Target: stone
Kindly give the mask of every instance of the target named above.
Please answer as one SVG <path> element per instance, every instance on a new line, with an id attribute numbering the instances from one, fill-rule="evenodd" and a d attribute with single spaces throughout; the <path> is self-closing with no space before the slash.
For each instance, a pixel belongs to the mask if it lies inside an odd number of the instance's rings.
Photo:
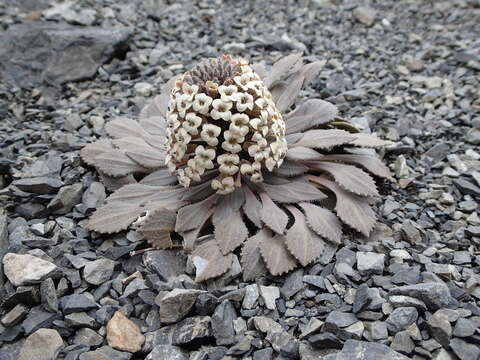
<path id="1" fill-rule="evenodd" d="M 83 272 L 85 281 L 86 281 L 90 284 L 95 285 L 100 285 L 109 280 L 113 273 L 115 265 L 115 261 L 106 258 L 103 258 L 87 263 L 84 268 Z"/>
<path id="2" fill-rule="evenodd" d="M 289 299 L 302 289 L 304 285 L 302 280 L 304 272 L 302 268 L 300 268 L 290 273 L 286 276 L 285 281 L 283 285 L 280 289 L 280 291 L 283 297 L 288 300 Z"/>
<path id="3" fill-rule="evenodd" d="M 57 292 L 53 281 L 51 278 L 47 278 L 41 283 L 40 288 L 40 292 L 42 303 L 46 311 L 57 312 L 58 310 L 58 301 Z"/>
<path id="4" fill-rule="evenodd" d="M 390 332 L 395 333 L 404 330 L 418 319 L 418 310 L 414 307 L 400 307 L 393 310 L 388 317 L 386 321 L 387 326 Z"/>
<path id="5" fill-rule="evenodd" d="M 373 9 L 368 7 L 360 6 L 353 10 L 353 16 L 354 16 L 356 20 L 365 25 L 369 26 L 373 25 L 374 22 L 376 17 L 376 11 Z"/>
<path id="6" fill-rule="evenodd" d="M 187 353 L 179 347 L 170 345 L 156 345 L 153 349 L 147 356 L 144 360 L 158 360 L 162 359 L 169 360 L 188 360 L 189 358 Z"/>
<path id="7" fill-rule="evenodd" d="M 92 210 L 97 208 L 104 203 L 106 196 L 105 187 L 99 182 L 92 182 L 82 196 L 82 203 L 86 210 Z"/>
<path id="8" fill-rule="evenodd" d="M 369 329 L 370 334 L 372 338 L 372 340 L 376 341 L 379 340 L 383 340 L 387 338 L 388 336 L 388 332 L 387 325 L 385 322 L 381 321 L 375 321 L 373 322 L 368 324 L 367 329 Z"/>
<path id="9" fill-rule="evenodd" d="M 479 187 L 468 181 L 463 179 L 457 179 L 453 180 L 453 182 L 456 187 L 457 187 L 462 194 L 470 195 L 475 196 L 480 196 L 480 187 Z"/>
<path id="10" fill-rule="evenodd" d="M 100 346 L 103 342 L 103 337 L 93 330 L 89 328 L 80 328 L 75 334 L 73 338 L 73 344 L 85 344 L 91 347 L 96 347 Z"/>
<path id="11" fill-rule="evenodd" d="M 28 335 L 32 333 L 41 328 L 50 328 L 54 320 L 55 320 L 61 317 L 61 315 L 57 313 L 53 313 L 47 312 L 42 311 L 37 308 L 31 309 L 26 318 L 22 323 L 22 327 L 25 333 Z"/>
<path id="12" fill-rule="evenodd" d="M 58 269 L 56 265 L 50 262 L 28 254 L 24 254 L 6 253 L 3 259 L 4 271 L 5 275 L 14 286 L 19 286 L 39 283 L 48 277 L 56 273 Z"/>
<path id="13" fill-rule="evenodd" d="M 72 26 L 65 24 L 34 22 L 26 22 L 10 26 L 7 31 L 3 31 L 0 41 L 0 72 L 4 81 L 25 88 L 37 86 L 45 82 L 49 83 L 60 84 L 70 81 L 80 80 L 93 77 L 100 66 L 125 49 L 133 29 L 121 27 L 114 28 L 84 27 Z M 24 50 L 27 45 L 29 49 L 28 54 Z"/>
<path id="14" fill-rule="evenodd" d="M 25 306 L 21 304 L 17 304 L 17 305 L 2 317 L 0 321 L 4 326 L 9 327 L 15 326 L 15 325 L 19 323 L 25 318 L 28 313 L 29 309 Z"/>
<path id="15" fill-rule="evenodd" d="M 267 309 L 272 310 L 276 310 L 276 301 L 280 296 L 280 291 L 278 287 L 274 286 L 266 286 L 260 285 L 260 294 L 264 301 L 267 308 Z"/>
<path id="16" fill-rule="evenodd" d="M 379 254 L 371 252 L 357 252 L 356 257 L 357 255 L 357 269 L 362 275 L 375 274 L 382 275 L 384 267 L 385 255 L 383 254 Z"/>
<path id="17" fill-rule="evenodd" d="M 428 309 L 427 308 L 424 302 L 418 299 L 412 297 L 400 295 L 391 295 L 393 296 L 389 296 L 389 302 L 394 308 L 401 307 L 412 307 L 412 306 L 420 310 L 426 311 Z"/>
<path id="18" fill-rule="evenodd" d="M 135 92 L 142 96 L 148 97 L 151 93 L 154 88 L 151 84 L 144 82 L 137 82 L 134 86 Z"/>
<path id="19" fill-rule="evenodd" d="M 475 324 L 470 320 L 465 318 L 459 318 L 457 321 L 453 330 L 453 335 L 457 337 L 466 337 L 474 335 L 476 328 Z"/>
<path id="20" fill-rule="evenodd" d="M 186 265 L 186 257 L 181 253 L 177 251 L 171 250 L 159 250 L 155 251 L 150 251 L 146 252 L 143 256 L 143 261 L 148 270 L 158 275 L 162 281 L 167 281 L 183 274 L 184 274 Z"/>
<path id="21" fill-rule="evenodd" d="M 412 340 L 409 335 L 406 331 L 401 331 L 397 333 L 396 333 L 392 342 L 391 347 L 394 350 L 405 354 L 409 354 L 413 351 L 415 347 L 415 343 Z"/>
<path id="22" fill-rule="evenodd" d="M 119 311 L 117 311 L 106 325 L 106 336 L 108 344 L 114 349 L 135 353 L 141 350 L 145 340 L 145 338 L 137 324 L 130 320 Z"/>
<path id="23" fill-rule="evenodd" d="M 22 191 L 29 193 L 42 194 L 50 194 L 54 192 L 64 185 L 62 181 L 54 178 L 46 177 L 34 177 L 32 178 L 27 178 L 15 180 L 12 184 Z M 0 59 L 2 54 L 0 49 Z M 0 73 L 3 71 L 0 67 Z M 1 45 L 1 38 L 0 43 Z"/>
<path id="24" fill-rule="evenodd" d="M 242 306 L 245 309 L 250 309 L 254 308 L 254 307 L 257 302 L 259 295 L 258 286 L 255 284 L 250 284 L 245 287 L 245 294 L 243 299 Z"/>
<path id="25" fill-rule="evenodd" d="M 450 341 L 451 336 L 452 338 L 452 328 L 450 323 L 446 315 L 437 312 L 428 319 L 426 323 L 428 331 L 434 339 L 444 347 L 448 348 Z"/>
<path id="26" fill-rule="evenodd" d="M 465 137 L 465 141 L 471 144 L 475 145 L 479 145 L 480 143 L 480 129 L 472 128 L 466 133 Z"/>
<path id="27" fill-rule="evenodd" d="M 68 314 L 76 312 L 86 312 L 90 310 L 93 310 L 98 308 L 97 304 L 90 298 L 85 295 L 81 294 L 73 294 L 60 298 L 60 305 L 64 314 Z"/>
<path id="28" fill-rule="evenodd" d="M 46 208 L 51 211 L 55 214 L 66 214 L 70 212 L 74 206 L 78 204 L 82 197 L 83 191 L 83 187 L 81 183 L 75 183 L 77 184 L 68 185 L 61 188 L 55 197 L 51 201 Z"/>
<path id="29" fill-rule="evenodd" d="M 233 321 L 236 319 L 237 315 L 235 309 L 232 304 L 229 300 L 223 300 L 217 307 L 215 311 L 211 317 L 211 323 L 213 335 L 215 338 L 217 345 L 231 345 L 235 343 L 235 334 L 234 325 Z"/>
<path id="30" fill-rule="evenodd" d="M 308 342 L 314 347 L 318 349 L 342 349 L 343 345 L 342 341 L 335 335 L 331 333 L 327 332 L 323 333 L 322 333 L 311 336 L 308 338 Z"/>
<path id="31" fill-rule="evenodd" d="M 175 323 L 183 319 L 190 311 L 194 305 L 197 298 L 201 291 L 192 289 L 174 289 L 163 296 L 159 303 L 160 309 L 160 322 L 168 324 Z"/>
<path id="32" fill-rule="evenodd" d="M 218 298 L 211 294 L 206 292 L 205 292 L 198 294 L 198 295 L 194 305 L 194 310 L 195 314 L 203 316 L 210 315 L 213 313 L 218 303 Z"/>
<path id="33" fill-rule="evenodd" d="M 333 311 L 328 314 L 328 315 L 325 321 L 325 331 L 327 328 L 337 330 L 340 328 L 344 328 L 351 325 L 356 322 L 358 321 L 358 320 L 354 314 L 345 312 Z"/>
<path id="34" fill-rule="evenodd" d="M 64 319 L 65 323 L 69 326 L 73 328 L 80 328 L 84 327 L 95 328 L 97 323 L 96 323 L 95 319 L 91 317 L 84 312 L 78 312 L 76 313 L 69 314 L 64 317 Z"/>
<path id="35" fill-rule="evenodd" d="M 187 318 L 176 324 L 172 333 L 172 344 L 186 347 L 195 348 L 210 341 L 212 337 L 212 331 L 210 321 L 210 317 L 206 316 L 197 316 L 193 317 Z"/>
<path id="36" fill-rule="evenodd" d="M 25 341 L 17 360 L 55 360 L 60 351 L 64 346 L 62 338 L 56 330 L 43 328 L 38 330 L 30 335 L 28 337 Z"/>
<path id="37" fill-rule="evenodd" d="M 273 350 L 272 348 L 263 348 L 265 349 L 258 350 L 253 353 L 253 360 L 272 360 Z"/>
<path id="38" fill-rule="evenodd" d="M 461 360 L 478 360 L 480 357 L 480 347 L 475 344 L 471 344 L 459 338 L 453 338 L 450 342 L 450 347 L 458 358 Z"/>
<path id="39" fill-rule="evenodd" d="M 7 217 L 4 213 L 3 209 L 0 208 L 0 260 L 3 259 L 4 255 L 7 253 L 9 244 L 8 235 L 8 228 Z M 3 286 L 5 280 L 4 271 L 4 267 L 0 265 L 0 287 Z"/>
<path id="40" fill-rule="evenodd" d="M 443 283 L 437 282 L 427 282 L 418 284 L 391 288 L 389 292 L 390 295 L 403 295 L 413 297 L 422 300 L 425 304 L 429 310 L 437 310 L 441 308 L 445 307 L 450 303 L 452 299 L 449 288 Z"/>
<path id="41" fill-rule="evenodd" d="M 108 346 L 104 346 L 94 351 L 85 352 L 80 355 L 78 360 L 131 360 L 132 354 L 115 350 Z"/>
<path id="42" fill-rule="evenodd" d="M 380 359 L 397 360 L 408 360 L 408 357 L 401 354 L 380 343 L 373 343 L 355 340 L 347 340 L 338 358 L 335 359 L 340 360 L 346 359 L 365 360 L 376 360 Z"/>

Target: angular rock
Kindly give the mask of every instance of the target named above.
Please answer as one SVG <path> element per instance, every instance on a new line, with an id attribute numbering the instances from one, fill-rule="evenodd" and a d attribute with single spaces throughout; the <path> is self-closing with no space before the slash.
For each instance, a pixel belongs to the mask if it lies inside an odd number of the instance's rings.
<path id="1" fill-rule="evenodd" d="M 466 337 L 471 336 L 475 333 L 476 327 L 474 323 L 471 320 L 463 318 L 459 318 L 457 321 L 453 330 L 453 335 L 457 337 Z"/>
<path id="2" fill-rule="evenodd" d="M 376 16 L 376 12 L 374 9 L 366 7 L 360 6 L 353 10 L 353 14 L 356 20 L 365 25 L 369 26 L 373 25 Z"/>
<path id="3" fill-rule="evenodd" d="M 51 201 L 46 208 L 56 214 L 66 214 L 70 212 L 74 206 L 78 204 L 82 197 L 83 191 L 83 187 L 81 183 L 75 183 L 77 184 L 68 185 L 61 188 L 55 197 Z"/>
<path id="4" fill-rule="evenodd" d="M 91 299 L 85 295 L 79 294 L 75 294 L 67 296 L 60 299 L 60 305 L 62 309 L 64 314 L 68 314 L 76 312 L 84 312 L 98 308 L 97 304 Z"/>
<path id="5" fill-rule="evenodd" d="M 115 261 L 106 258 L 102 258 L 91 262 L 86 264 L 83 271 L 84 278 L 89 284 L 96 285 L 100 285 L 111 278 L 115 265 Z"/>
<path id="6" fill-rule="evenodd" d="M 405 329 L 410 325 L 414 323 L 418 318 L 418 310 L 414 307 L 399 307 L 392 311 L 392 312 L 388 317 L 386 321 L 388 329 L 393 333 L 401 331 Z"/>
<path id="7" fill-rule="evenodd" d="M 106 331 L 106 336 L 108 344 L 113 348 L 122 351 L 127 351 L 133 353 L 140 351 L 145 341 L 145 338 L 137 324 L 125 317 L 121 312 L 117 311 L 107 324 Z"/>
<path id="8" fill-rule="evenodd" d="M 9 327 L 10 327 L 14 326 L 22 321 L 28 313 L 29 309 L 25 306 L 21 304 L 18 304 L 11 310 L 2 317 L 0 321 L 4 326 Z"/>
<path id="9" fill-rule="evenodd" d="M 42 194 L 48 194 L 53 193 L 63 185 L 62 181 L 54 178 L 46 177 L 34 177 L 32 178 L 27 178 L 15 180 L 12 184 L 22 191 L 29 193 Z M 0 49 L 0 59 L 2 56 L 1 51 L 4 49 Z M 0 65 L 0 73 L 2 72 L 2 68 Z M 0 37 L 0 45 L 2 41 Z"/>
<path id="10" fill-rule="evenodd" d="M 18 360 L 55 360 L 60 351 L 64 346 L 62 338 L 56 330 L 43 328 L 38 330 L 30 335 L 26 340 L 17 359 Z"/>
<path id="11" fill-rule="evenodd" d="M 115 350 L 108 346 L 104 346 L 94 351 L 86 352 L 81 354 L 78 360 L 131 360 L 132 354 Z"/>
<path id="12" fill-rule="evenodd" d="M 461 339 L 457 338 L 453 338 L 450 342 L 450 347 L 460 360 L 478 360 L 480 357 L 480 347 L 476 344 L 471 344 Z"/>
<path id="13" fill-rule="evenodd" d="M 54 274 L 58 269 L 56 265 L 50 262 L 28 254 L 23 254 L 7 253 L 3 259 L 4 271 L 5 275 L 13 285 L 18 286 L 40 283 L 41 281 Z"/>
<path id="14" fill-rule="evenodd" d="M 385 255 L 383 254 L 379 254 L 372 252 L 357 252 L 356 257 L 357 255 L 357 269 L 362 275 L 375 274 L 381 275 L 384 269 Z"/>
<path id="15" fill-rule="evenodd" d="M 157 345 L 148 355 L 144 360 L 157 360 L 161 359 L 176 360 L 188 360 L 189 358 L 187 352 L 178 347 L 170 345 Z"/>
<path id="16" fill-rule="evenodd" d="M 408 360 L 408 357 L 401 354 L 380 343 L 371 343 L 362 341 L 352 340 L 347 340 L 341 352 L 339 357 L 335 358 L 338 360 L 348 359 L 363 360 L 376 360 L 380 359 L 397 360 Z"/>
<path id="17" fill-rule="evenodd" d="M 280 291 L 278 287 L 274 286 L 266 286 L 260 285 L 259 290 L 260 288 L 260 294 L 265 302 L 265 306 L 270 310 L 275 310 L 276 308 L 276 302 L 275 302 L 280 296 Z"/>
<path id="18" fill-rule="evenodd" d="M 101 65 L 117 54 L 122 53 L 133 29 L 124 28 L 77 27 L 64 24 L 33 22 L 26 22 L 20 24 L 12 25 L 8 30 L 3 32 L 0 38 L 0 74 L 4 81 L 22 87 L 33 87 L 45 83 L 61 84 L 66 82 L 84 79 L 93 77 Z M 28 52 L 24 51 L 25 47 L 29 48 Z"/>
<path id="19" fill-rule="evenodd" d="M 184 320 L 176 324 L 172 333 L 172 344 L 190 348 L 196 348 L 201 345 L 211 342 L 212 332 L 210 321 L 210 317 L 206 316 L 198 316 L 184 319 Z"/>
<path id="20" fill-rule="evenodd" d="M 452 299 L 449 288 L 443 283 L 437 282 L 427 282 L 414 285 L 410 285 L 392 288 L 389 292 L 390 295 L 403 295 L 413 297 L 422 300 L 428 308 L 430 310 L 437 310 L 448 305 Z"/>
<path id="21" fill-rule="evenodd" d="M 433 338 L 445 348 L 448 348 L 452 334 L 452 328 L 450 323 L 446 315 L 437 312 L 432 316 L 430 317 L 426 323 L 428 330 Z"/>
<path id="22" fill-rule="evenodd" d="M 231 345 L 235 343 L 235 333 L 233 321 L 236 319 L 237 315 L 235 309 L 232 304 L 229 300 L 225 300 L 218 305 L 216 309 L 211 318 L 211 323 L 213 334 L 216 340 L 216 345 Z"/>
<path id="23" fill-rule="evenodd" d="M 100 346 L 103 342 L 103 337 L 93 330 L 89 328 L 80 328 L 75 334 L 73 338 L 73 344 L 85 344 L 91 347 L 96 347 Z"/>
<path id="24" fill-rule="evenodd" d="M 160 308 L 160 322 L 168 324 L 175 323 L 183 319 L 190 311 L 195 303 L 197 297 L 202 291 L 191 289 L 175 289 L 164 295 L 159 304 Z"/>
<path id="25" fill-rule="evenodd" d="M 342 349 L 343 345 L 342 341 L 335 335 L 331 333 L 327 332 L 326 333 L 322 333 L 314 335 L 308 338 L 308 342 L 313 346 L 318 349 Z"/>
<path id="26" fill-rule="evenodd" d="M 185 255 L 180 252 L 172 250 L 160 250 L 156 251 L 152 251 L 146 252 L 143 256 L 143 260 L 146 267 L 151 271 L 159 276 L 162 281 L 167 281 L 180 275 L 184 274 L 185 270 L 186 263 L 186 259 Z"/>

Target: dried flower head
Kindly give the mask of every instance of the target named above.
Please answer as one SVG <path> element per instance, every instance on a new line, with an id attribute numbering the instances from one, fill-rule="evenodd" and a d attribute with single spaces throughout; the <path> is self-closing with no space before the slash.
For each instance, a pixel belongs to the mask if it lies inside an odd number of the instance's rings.
<path id="1" fill-rule="evenodd" d="M 243 59 L 236 59 L 229 56 L 223 56 L 218 59 L 207 59 L 178 78 L 171 92 L 166 119 L 166 126 L 170 130 L 166 137 L 166 164 L 182 185 L 188 187 L 202 180 L 202 174 L 206 174 L 196 149 L 208 147 L 215 156 L 209 160 L 209 170 L 213 169 L 218 170 L 218 174 L 210 180 L 212 189 L 218 194 L 228 194 L 241 185 L 241 181 L 234 182 L 231 186 L 221 186 L 226 180 L 243 175 L 256 182 L 262 181 L 261 171 L 266 169 L 270 172 L 282 164 L 287 151 L 287 143 L 285 137 L 285 123 L 281 114 L 272 100 L 272 95 L 259 77 Z M 251 171 L 240 173 L 240 159 L 243 166 Z M 192 160 L 197 166 L 196 173 L 189 164 Z"/>
<path id="2" fill-rule="evenodd" d="M 299 54 L 293 54 L 281 59 L 268 70 L 261 64 L 250 65 L 244 60 L 227 56 L 205 60 L 191 70 L 169 81 L 158 95 L 140 112 L 139 121 L 123 118 L 112 120 L 105 126 L 110 138 L 98 140 L 82 149 L 82 159 L 97 169 L 105 184 L 114 191 L 103 206 L 91 216 L 87 228 L 103 233 L 111 233 L 134 227 L 156 248 L 168 248 L 173 246 L 172 232 L 180 235 L 185 249 L 192 252 L 192 259 L 197 271 L 196 280 L 201 281 L 220 276 L 229 270 L 235 256 L 241 255 L 244 280 L 254 279 L 267 268 L 271 274 L 278 275 L 288 272 L 299 264 L 304 266 L 315 261 L 328 261 L 329 257 L 342 242 L 342 222 L 368 237 L 376 222 L 375 214 L 370 204 L 379 195 L 374 180 L 367 172 L 381 178 L 391 179 L 390 172 L 371 148 L 388 144 L 372 135 L 359 133 L 351 123 L 338 117 L 336 106 L 319 99 L 297 100 L 297 95 L 316 75 L 323 65 L 321 61 L 305 64 Z"/>

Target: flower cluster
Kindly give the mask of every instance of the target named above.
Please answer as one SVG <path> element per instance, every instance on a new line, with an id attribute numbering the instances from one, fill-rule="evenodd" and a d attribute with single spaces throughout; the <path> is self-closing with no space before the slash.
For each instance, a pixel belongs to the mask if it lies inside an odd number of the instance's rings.
<path id="1" fill-rule="evenodd" d="M 214 171 L 219 173 L 211 182 L 211 187 L 219 194 L 228 194 L 241 184 L 241 176 L 245 176 L 254 182 L 262 182 L 262 169 L 270 171 L 281 165 L 288 149 L 285 137 L 285 123 L 272 98 L 271 93 L 244 59 L 235 59 L 229 56 L 223 56 L 218 59 L 210 59 L 178 78 L 171 93 L 167 115 L 166 144 L 166 163 L 172 175 L 176 175 L 181 185 L 188 188 L 191 183 L 200 181 L 202 175 L 208 171 Z"/>

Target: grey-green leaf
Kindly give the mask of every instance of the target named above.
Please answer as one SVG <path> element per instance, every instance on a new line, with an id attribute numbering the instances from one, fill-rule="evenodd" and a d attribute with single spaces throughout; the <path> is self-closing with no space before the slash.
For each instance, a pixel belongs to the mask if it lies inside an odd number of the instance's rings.
<path id="1" fill-rule="evenodd" d="M 341 240 L 342 233 L 341 224 L 339 220 L 335 214 L 329 210 L 313 204 L 306 202 L 304 202 L 299 204 L 302 208 L 305 214 L 307 223 L 311 229 L 321 236 L 335 243 L 340 244 Z"/>
<path id="2" fill-rule="evenodd" d="M 294 223 L 287 231 L 285 236 L 286 240 L 286 245 L 291 254 L 299 261 L 302 266 L 306 266 L 322 254 L 324 246 L 324 240 L 309 228 L 302 212 L 293 206 L 288 206 L 287 209 L 291 212 L 294 217 Z"/>

